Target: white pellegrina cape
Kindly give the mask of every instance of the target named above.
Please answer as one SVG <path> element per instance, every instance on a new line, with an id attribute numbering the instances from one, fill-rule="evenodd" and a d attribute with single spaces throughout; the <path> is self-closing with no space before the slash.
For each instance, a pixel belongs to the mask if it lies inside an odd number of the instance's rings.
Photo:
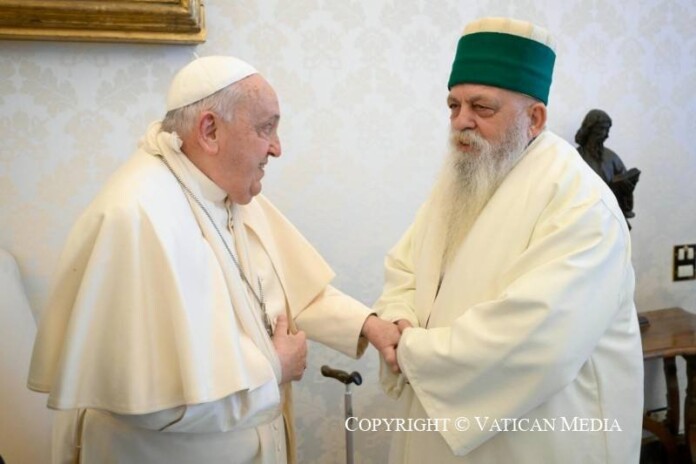
<path id="1" fill-rule="evenodd" d="M 583 463 L 637 464 L 640 450 L 643 398 L 643 373 L 641 341 L 633 299 L 634 279 L 627 225 L 612 193 L 567 142 L 546 130 L 528 147 L 527 152 L 490 199 L 444 273 L 440 288 L 443 225 L 435 207 L 426 203 L 405 235 L 386 258 L 386 287 L 375 307 L 385 320 L 408 319 L 415 328 L 405 330 L 397 351 L 403 375 L 396 376 L 383 366 L 380 374 L 386 392 L 400 399 L 405 417 L 439 419 L 436 431 L 395 434 L 390 457 L 391 463 Z"/>
<path id="2" fill-rule="evenodd" d="M 201 208 L 189 199 L 159 156 L 163 156 L 211 212 L 222 205 L 209 201 L 184 166 L 177 135 L 161 132 L 157 123 L 151 127 L 140 148 L 113 177 L 75 224 L 61 258 L 54 288 L 40 324 L 28 382 L 31 389 L 49 393 L 49 408 L 75 411 L 57 420 L 65 440 L 80 444 L 85 462 L 217 463 L 250 462 L 285 462 L 285 434 L 281 415 L 280 364 L 263 322 L 220 238 Z M 261 195 L 245 206 L 234 205 L 235 229 L 245 228 L 255 235 L 268 257 L 282 288 L 291 325 L 306 308 L 321 298 L 334 273 L 301 234 Z M 144 415 L 181 406 L 207 404 L 240 392 L 249 392 L 249 397 L 237 413 L 244 423 L 229 432 L 223 426 L 204 433 L 166 433 L 129 426 L 112 415 Z M 355 357 L 364 349 L 364 342 L 356 348 L 360 329 L 368 310 L 336 322 L 338 329 L 312 320 L 322 318 L 321 310 L 306 311 L 308 326 L 324 326 L 321 342 L 333 341 L 333 347 Z"/>

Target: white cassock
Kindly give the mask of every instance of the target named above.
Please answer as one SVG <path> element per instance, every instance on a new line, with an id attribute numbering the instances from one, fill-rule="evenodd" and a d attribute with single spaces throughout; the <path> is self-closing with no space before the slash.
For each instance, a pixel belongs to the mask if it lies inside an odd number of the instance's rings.
<path id="1" fill-rule="evenodd" d="M 546 130 L 528 148 L 526 153 L 491 198 L 445 271 L 440 285 L 443 225 L 434 207 L 426 203 L 405 235 L 386 258 L 386 288 L 374 308 L 386 320 L 408 319 L 415 328 L 405 330 L 398 348 L 398 359 L 404 375 L 396 376 L 382 366 L 381 379 L 389 395 L 401 398 L 404 417 L 441 419 L 438 431 L 395 433 L 390 458 L 392 463 L 617 463 L 638 463 L 640 448 L 643 399 L 643 373 L 641 341 L 633 299 L 634 280 L 628 227 L 612 193 L 567 142 Z"/>
<path id="2" fill-rule="evenodd" d="M 362 355 L 367 341 L 358 337 L 370 309 L 328 285 L 334 273 L 294 227 L 261 195 L 245 206 L 230 204 L 225 194 L 181 153 L 178 136 L 159 131 L 159 124 L 153 124 L 135 154 L 114 175 L 74 226 L 62 255 L 52 295 L 40 323 L 29 376 L 29 388 L 49 393 L 48 406 L 57 410 L 54 438 L 53 463 L 74 462 L 79 457 L 83 463 L 284 463 L 295 444 L 286 449 L 286 419 L 292 434 L 291 415 L 280 413 L 290 399 L 290 390 L 278 387 L 282 368 L 264 326 L 261 309 L 230 258 L 222 240 L 231 248 L 258 296 L 260 280 L 271 321 L 284 312 L 311 338 L 354 357 Z M 221 236 L 200 206 L 186 194 L 160 158 L 162 156 L 208 211 Z"/>

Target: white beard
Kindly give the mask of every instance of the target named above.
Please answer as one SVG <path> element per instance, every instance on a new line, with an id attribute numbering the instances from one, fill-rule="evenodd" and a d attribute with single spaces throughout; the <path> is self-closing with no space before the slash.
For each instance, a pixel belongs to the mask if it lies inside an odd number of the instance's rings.
<path id="1" fill-rule="evenodd" d="M 450 263 L 459 247 L 489 200 L 507 175 L 521 158 L 529 141 L 527 134 L 529 119 L 524 116 L 519 117 L 502 140 L 496 143 L 491 143 L 472 130 L 452 131 L 450 135 L 450 149 L 444 168 L 436 184 L 434 196 L 435 203 L 439 208 L 445 231 L 443 257 L 441 269 L 443 273 Z M 474 148 L 474 153 L 465 153 L 459 150 L 458 145 L 459 140 L 469 144 Z"/>

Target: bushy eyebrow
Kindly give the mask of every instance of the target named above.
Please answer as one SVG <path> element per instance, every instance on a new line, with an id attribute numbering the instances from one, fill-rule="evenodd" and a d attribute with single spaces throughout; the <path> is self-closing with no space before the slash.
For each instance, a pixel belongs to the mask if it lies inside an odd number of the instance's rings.
<path id="1" fill-rule="evenodd" d="M 486 95 L 480 94 L 475 94 L 465 99 L 466 103 L 470 104 L 474 104 L 478 103 L 483 102 L 489 105 L 499 106 L 499 101 L 492 97 Z M 455 97 L 450 94 L 447 98 L 447 104 L 455 103 L 459 104 L 462 101 L 460 99 Z"/>
<path id="2" fill-rule="evenodd" d="M 500 105 L 500 101 L 495 98 L 489 96 L 483 95 L 475 95 L 469 99 L 469 104 L 483 103 L 488 106 L 494 106 L 496 107 Z"/>

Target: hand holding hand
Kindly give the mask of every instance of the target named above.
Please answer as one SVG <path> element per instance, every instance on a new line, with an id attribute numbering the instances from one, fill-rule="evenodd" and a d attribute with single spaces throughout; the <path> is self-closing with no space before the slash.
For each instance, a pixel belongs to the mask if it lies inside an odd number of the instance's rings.
<path id="1" fill-rule="evenodd" d="M 361 334 L 366 337 L 369 341 L 380 353 L 387 364 L 394 373 L 399 373 L 400 369 L 397 361 L 396 350 L 401 335 L 399 330 L 395 324 L 385 321 L 374 315 L 370 315 L 365 321 L 362 330 Z"/>
<path id="2" fill-rule="evenodd" d="M 306 337 L 303 331 L 299 331 L 295 334 L 290 334 L 288 330 L 288 323 L 286 315 L 280 315 L 277 320 L 274 334 L 272 340 L 281 363 L 282 377 L 280 384 L 300 380 L 302 377 L 306 368 L 307 348 Z"/>
<path id="3" fill-rule="evenodd" d="M 411 328 L 413 327 L 411 323 L 407 320 L 405 319 L 401 319 L 395 322 L 395 324 L 396 324 L 400 334 L 403 334 L 403 331 L 407 328 Z"/>

